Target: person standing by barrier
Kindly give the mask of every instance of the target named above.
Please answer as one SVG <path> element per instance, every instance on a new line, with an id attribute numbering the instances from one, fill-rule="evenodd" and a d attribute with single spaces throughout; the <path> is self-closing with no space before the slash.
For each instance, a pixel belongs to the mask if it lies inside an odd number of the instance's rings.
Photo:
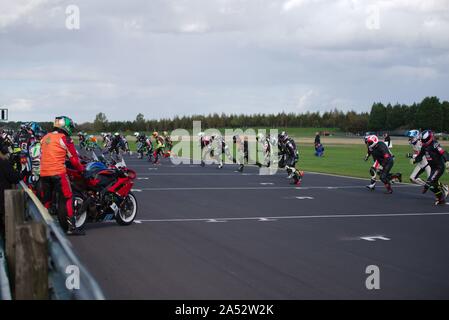
<path id="1" fill-rule="evenodd" d="M 13 165 L 9 160 L 9 154 L 10 154 L 8 146 L 3 143 L 0 147 L 0 234 L 4 235 L 5 207 L 4 190 L 11 189 L 12 185 L 19 183 L 21 177 L 18 172 L 13 169 Z"/>
<path id="2" fill-rule="evenodd" d="M 74 126 L 72 119 L 64 116 L 56 117 L 54 124 L 54 131 L 44 136 L 41 142 L 41 168 L 40 172 L 41 178 L 40 190 L 42 202 L 47 209 L 51 208 L 54 193 L 58 193 L 60 197 L 64 198 L 65 208 L 58 207 L 59 210 L 65 210 L 67 217 L 68 235 L 83 235 L 84 232 L 76 227 L 76 218 L 74 214 L 71 184 L 67 174 L 65 162 L 67 158 L 76 170 L 83 172 L 84 168 L 80 162 L 73 142 L 70 137 Z"/>

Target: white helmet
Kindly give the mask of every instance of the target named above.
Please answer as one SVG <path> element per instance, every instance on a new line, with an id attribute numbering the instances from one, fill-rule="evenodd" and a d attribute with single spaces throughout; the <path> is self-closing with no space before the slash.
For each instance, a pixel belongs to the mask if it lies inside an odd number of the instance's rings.
<path id="1" fill-rule="evenodd" d="M 204 137 L 205 133 L 203 132 L 199 132 L 198 135 L 200 137 Z"/>
<path id="2" fill-rule="evenodd" d="M 259 141 L 263 141 L 265 137 L 263 133 L 262 134 L 261 132 L 257 134 L 257 140 Z"/>
<path id="3" fill-rule="evenodd" d="M 119 132 L 117 132 L 113 135 L 118 136 L 120 135 Z"/>
<path id="4" fill-rule="evenodd" d="M 140 136 L 139 135 L 139 132 L 135 132 L 134 135 L 136 137 Z"/>

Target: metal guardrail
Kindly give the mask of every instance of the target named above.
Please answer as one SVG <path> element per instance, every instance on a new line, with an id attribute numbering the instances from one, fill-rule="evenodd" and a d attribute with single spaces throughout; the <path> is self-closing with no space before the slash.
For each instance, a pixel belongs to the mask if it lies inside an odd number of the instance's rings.
<path id="1" fill-rule="evenodd" d="M 3 240 L 0 235 L 0 301 L 3 300 L 10 300 L 13 298 L 12 297 L 9 280 L 7 270 L 7 266 L 5 257 L 4 244 Z"/>
<path id="2" fill-rule="evenodd" d="M 50 298 L 60 300 L 104 300 L 105 298 L 98 284 L 92 276 L 82 264 L 73 251 L 71 245 L 59 225 L 48 212 L 33 192 L 21 181 L 19 187 L 25 191 L 26 203 L 26 214 L 34 221 L 43 222 L 47 227 L 47 232 L 49 260 L 49 286 L 51 293 Z M 79 289 L 68 289 L 66 285 L 66 279 L 70 275 L 66 273 L 68 266 L 76 266 L 79 270 Z"/>

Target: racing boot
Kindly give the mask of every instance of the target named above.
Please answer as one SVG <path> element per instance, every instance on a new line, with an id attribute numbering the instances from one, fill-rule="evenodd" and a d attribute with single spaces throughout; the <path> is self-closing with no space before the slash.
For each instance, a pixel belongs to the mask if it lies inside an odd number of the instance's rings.
<path id="1" fill-rule="evenodd" d="M 445 195 L 443 191 L 441 191 L 435 194 L 436 199 L 435 204 L 436 205 L 444 205 L 446 204 Z"/>
<path id="2" fill-rule="evenodd" d="M 238 170 L 239 172 L 243 172 L 244 165 L 242 164 L 240 164 Z"/>
<path id="3" fill-rule="evenodd" d="M 443 192 L 444 194 L 444 198 L 447 198 L 449 193 L 449 189 L 448 185 L 443 184 L 442 187 Z"/>
<path id="4" fill-rule="evenodd" d="M 393 190 L 390 183 L 386 183 L 385 185 L 386 189 L 387 190 L 383 193 L 388 194 L 392 194 L 393 192 Z"/>
<path id="5" fill-rule="evenodd" d="M 375 190 L 376 182 L 375 180 L 371 180 L 369 185 L 366 186 L 366 188 L 367 188 L 372 191 L 373 191 Z"/>
<path id="6" fill-rule="evenodd" d="M 401 173 L 397 173 L 397 174 L 392 175 L 391 180 L 392 183 L 402 183 L 402 175 Z"/>
<path id="7" fill-rule="evenodd" d="M 294 177 L 295 171 L 294 172 L 291 168 L 287 167 L 286 169 L 287 173 L 288 174 L 287 179 L 290 179 Z"/>
<path id="8" fill-rule="evenodd" d="M 293 185 L 300 186 L 302 181 L 303 173 L 303 171 L 297 171 L 297 170 L 293 173 L 293 177 L 294 179 L 292 183 Z"/>
<path id="9" fill-rule="evenodd" d="M 224 168 L 223 167 L 223 162 L 221 162 L 218 166 L 217 168 L 220 169 Z"/>
<path id="10" fill-rule="evenodd" d="M 67 218 L 68 227 L 67 234 L 67 235 L 74 236 L 78 236 L 85 235 L 85 231 L 81 229 L 76 227 L 76 219 L 74 216 L 71 218 Z"/>

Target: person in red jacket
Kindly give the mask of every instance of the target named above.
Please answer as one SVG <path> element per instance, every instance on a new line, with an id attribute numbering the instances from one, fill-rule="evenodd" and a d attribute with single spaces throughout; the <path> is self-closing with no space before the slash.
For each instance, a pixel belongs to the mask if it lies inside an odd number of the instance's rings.
<path id="1" fill-rule="evenodd" d="M 74 215 L 73 209 L 71 184 L 66 172 L 66 167 L 65 163 L 67 158 L 75 169 L 82 172 L 84 168 L 80 162 L 73 142 L 70 137 L 74 128 L 73 120 L 65 116 L 56 117 L 54 124 L 54 131 L 44 136 L 41 141 L 41 166 L 40 170 L 41 182 L 41 199 L 46 209 L 50 208 L 53 200 L 53 193 L 56 192 L 65 199 L 65 208 L 58 208 L 61 210 L 65 210 L 67 215 L 67 234 L 72 235 L 81 235 L 85 233 L 76 227 L 76 219 Z M 61 225 L 65 228 L 65 223 L 61 221 Z"/>

